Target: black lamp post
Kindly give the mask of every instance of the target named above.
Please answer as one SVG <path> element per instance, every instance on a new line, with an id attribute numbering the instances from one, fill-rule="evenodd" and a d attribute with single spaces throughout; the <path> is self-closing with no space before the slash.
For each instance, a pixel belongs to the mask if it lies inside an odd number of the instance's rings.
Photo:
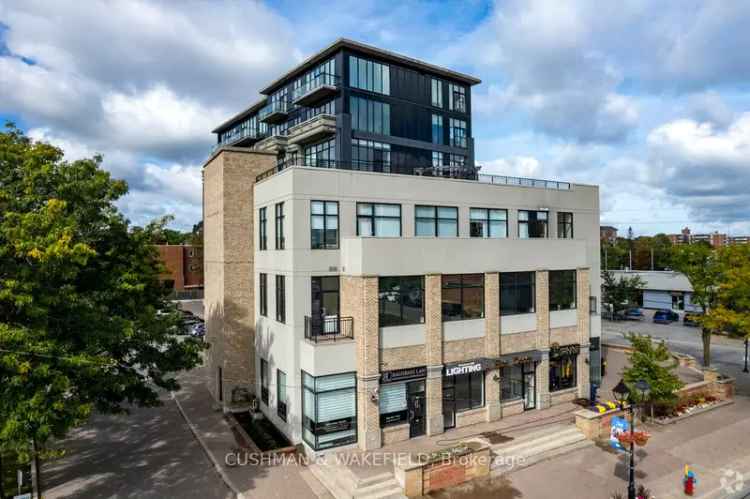
<path id="1" fill-rule="evenodd" d="M 746 337 L 744 342 L 745 346 L 744 365 L 744 367 L 743 372 L 746 373 L 750 372 L 748 368 L 748 338 Z"/>
<path id="2" fill-rule="evenodd" d="M 635 471 L 634 450 L 634 445 L 633 436 L 635 423 L 634 418 L 634 408 L 635 404 L 630 400 L 631 396 L 631 391 L 621 378 L 617 385 L 613 388 L 613 393 L 620 406 L 624 407 L 625 402 L 630 402 L 628 409 L 630 416 L 630 431 L 631 435 L 630 442 L 628 499 L 636 499 Z M 635 388 L 641 401 L 647 398 L 650 392 L 650 385 L 644 380 L 640 380 L 635 383 Z"/>

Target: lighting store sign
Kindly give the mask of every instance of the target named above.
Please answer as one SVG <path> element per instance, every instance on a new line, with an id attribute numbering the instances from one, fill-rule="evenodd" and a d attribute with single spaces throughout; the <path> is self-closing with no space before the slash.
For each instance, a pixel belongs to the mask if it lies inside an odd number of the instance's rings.
<path id="1" fill-rule="evenodd" d="M 483 364 L 480 362 L 472 362 L 470 363 L 460 364 L 448 367 L 446 367 L 445 372 L 445 376 L 454 376 L 467 374 L 477 372 L 483 371 Z"/>

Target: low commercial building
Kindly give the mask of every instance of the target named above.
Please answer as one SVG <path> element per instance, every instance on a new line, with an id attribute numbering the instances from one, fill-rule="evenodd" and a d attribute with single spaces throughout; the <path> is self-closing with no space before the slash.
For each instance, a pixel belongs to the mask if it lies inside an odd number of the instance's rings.
<path id="1" fill-rule="evenodd" d="M 630 271 L 616 270 L 612 273 L 619 278 L 624 276 L 629 277 L 638 276 L 645 284 L 639 299 L 639 305 L 648 309 L 668 309 L 677 311 L 700 312 L 702 308 L 692 302 L 693 289 L 687 277 L 683 273 L 672 271 Z"/>
<path id="2" fill-rule="evenodd" d="M 188 245 L 166 245 L 155 245 L 158 251 L 161 259 L 168 272 L 160 277 L 167 287 L 177 292 L 202 290 L 204 285 L 203 262 L 203 248 L 198 246 Z"/>
<path id="3" fill-rule="evenodd" d="M 310 453 L 351 445 L 367 450 L 426 434 L 432 435 L 530 410 L 540 410 L 590 394 L 590 383 L 599 384 L 600 362 L 599 190 L 596 186 L 478 174 L 471 160 L 452 173 L 441 162 L 431 176 L 422 168 L 384 168 L 385 155 L 375 154 L 379 167 L 371 169 L 363 163 L 307 161 L 308 151 L 292 156 L 252 148 L 220 145 L 204 166 L 204 200 L 206 295 L 205 301 L 211 394 L 228 409 L 248 390 L 258 395 L 260 409 L 293 443 L 303 443 Z M 390 88 L 390 97 L 422 101 L 439 113 L 444 100 L 430 98 L 433 80 L 452 87 L 453 99 L 470 99 L 471 78 L 383 51 L 344 44 L 327 67 L 337 83 L 328 99 L 357 84 L 352 64 L 379 67 L 380 88 Z M 351 141 L 352 129 L 335 129 L 350 136 L 334 143 L 336 158 L 353 154 L 337 149 L 370 147 Z M 381 80 L 408 70 L 414 88 Z M 390 130 L 409 129 L 398 116 L 390 113 Z M 351 121 L 345 105 L 336 114 L 336 122 Z M 286 75 L 290 82 L 306 72 L 304 66 Z M 399 141 L 381 133 L 376 141 Z M 411 139 L 409 147 L 430 147 Z"/>

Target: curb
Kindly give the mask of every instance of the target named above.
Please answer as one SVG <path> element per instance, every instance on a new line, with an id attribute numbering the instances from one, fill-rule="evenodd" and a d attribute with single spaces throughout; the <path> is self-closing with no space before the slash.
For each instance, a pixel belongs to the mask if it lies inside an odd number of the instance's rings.
<path id="1" fill-rule="evenodd" d="M 175 403 L 182 417 L 190 429 L 195 439 L 198 441 L 206 455 L 212 463 L 215 469 L 226 485 L 234 495 L 235 499 L 248 499 L 233 483 L 221 465 L 221 464 L 210 451 L 206 443 L 199 434 L 197 429 L 188 417 L 179 401 L 175 395 L 174 392 L 170 391 L 170 396 Z"/>

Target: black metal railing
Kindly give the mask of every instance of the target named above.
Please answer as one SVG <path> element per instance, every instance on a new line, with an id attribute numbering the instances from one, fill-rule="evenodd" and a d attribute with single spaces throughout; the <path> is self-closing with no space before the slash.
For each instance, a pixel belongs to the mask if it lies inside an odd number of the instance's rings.
<path id="1" fill-rule="evenodd" d="M 314 342 L 329 341 L 335 341 L 343 339 L 353 339 L 353 317 L 332 316 L 326 317 L 315 317 L 305 316 L 305 338 Z"/>
<path id="2" fill-rule="evenodd" d="M 478 182 L 495 184 L 549 189 L 558 190 L 571 190 L 571 184 L 568 182 L 563 182 L 548 180 L 517 177 L 488 174 L 480 174 L 478 177 Z"/>
<path id="3" fill-rule="evenodd" d="M 338 88 L 340 79 L 337 75 L 328 73 L 321 73 L 314 76 L 300 86 L 294 89 L 291 96 L 293 102 L 321 87 L 334 87 Z"/>

